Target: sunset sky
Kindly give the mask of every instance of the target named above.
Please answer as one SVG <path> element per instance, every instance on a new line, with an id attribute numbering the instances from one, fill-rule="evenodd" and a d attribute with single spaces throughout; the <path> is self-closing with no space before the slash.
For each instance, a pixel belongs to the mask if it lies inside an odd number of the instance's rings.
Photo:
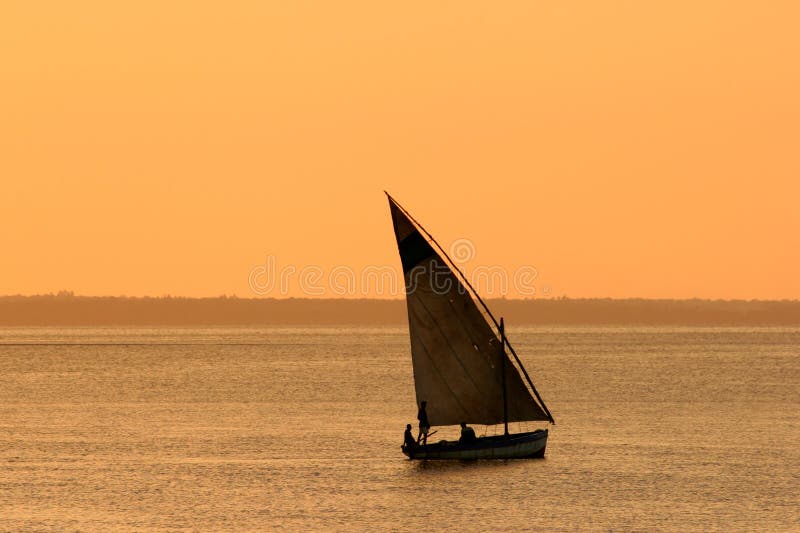
<path id="1" fill-rule="evenodd" d="M 469 237 L 477 254 L 464 266 L 497 265 L 511 272 L 525 265 L 536 268 L 538 296 L 603 297 L 800 298 L 800 2 L 369 2 L 2 1 L 0 11 L 0 294 L 33 294 L 68 290 L 87 295 L 254 296 L 247 283 L 251 270 L 274 256 L 276 267 L 316 265 L 327 273 L 341 264 L 360 272 L 366 265 L 399 265 L 384 189 L 390 192 L 444 244 Z"/>

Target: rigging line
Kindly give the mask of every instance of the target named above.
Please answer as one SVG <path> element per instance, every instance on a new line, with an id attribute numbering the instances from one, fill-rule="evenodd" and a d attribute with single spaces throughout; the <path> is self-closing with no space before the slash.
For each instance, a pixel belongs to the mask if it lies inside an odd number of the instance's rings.
<path id="1" fill-rule="evenodd" d="M 495 327 L 499 330 L 500 326 L 498 321 L 491 312 L 486 304 L 457 265 L 452 260 L 447 253 L 431 234 L 402 206 L 386 191 L 384 191 L 388 198 L 418 227 L 439 250 L 448 261 L 450 265 L 459 275 L 494 323 Z M 555 425 L 555 422 L 549 410 L 544 402 L 512 345 L 506 336 L 503 341 L 513 355 L 523 374 L 535 395 L 535 396 L 551 423 Z"/>

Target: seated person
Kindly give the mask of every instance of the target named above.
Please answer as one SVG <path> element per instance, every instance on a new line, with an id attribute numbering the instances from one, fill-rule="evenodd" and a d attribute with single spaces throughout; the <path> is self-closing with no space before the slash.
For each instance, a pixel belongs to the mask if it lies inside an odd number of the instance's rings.
<path id="1" fill-rule="evenodd" d="M 412 427 L 411 424 L 407 424 L 406 429 L 404 435 L 404 444 L 409 450 L 413 450 L 416 445 L 416 441 L 413 436 L 411 431 Z"/>
<path id="2" fill-rule="evenodd" d="M 474 430 L 466 425 L 466 422 L 461 422 L 461 436 L 458 443 L 468 443 L 473 442 L 477 439 Z"/>

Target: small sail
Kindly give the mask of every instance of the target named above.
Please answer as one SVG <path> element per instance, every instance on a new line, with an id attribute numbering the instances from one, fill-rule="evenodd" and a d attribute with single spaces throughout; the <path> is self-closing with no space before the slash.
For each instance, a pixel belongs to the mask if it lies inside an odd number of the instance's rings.
<path id="1" fill-rule="evenodd" d="M 453 425 L 462 422 L 491 425 L 503 423 L 502 369 L 506 368 L 507 421 L 549 420 L 548 416 L 532 396 L 506 354 L 497 335 L 480 312 L 471 296 L 445 261 L 431 246 L 413 223 L 390 197 L 389 203 L 405 279 L 412 358 L 417 402 L 426 401 L 429 420 L 432 425 Z"/>

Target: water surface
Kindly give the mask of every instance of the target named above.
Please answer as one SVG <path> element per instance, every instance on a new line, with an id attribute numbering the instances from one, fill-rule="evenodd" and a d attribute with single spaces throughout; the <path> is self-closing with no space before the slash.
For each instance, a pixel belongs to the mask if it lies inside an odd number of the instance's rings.
<path id="1" fill-rule="evenodd" d="M 544 460 L 427 463 L 409 461 L 399 452 L 404 427 L 416 415 L 407 331 L 402 328 L 253 328 L 153 329 L 0 328 L 0 530 L 262 530 L 282 527 L 295 530 L 414 529 L 593 531 L 800 531 L 800 328 L 594 328 L 511 328 L 509 334 L 556 419 Z"/>

